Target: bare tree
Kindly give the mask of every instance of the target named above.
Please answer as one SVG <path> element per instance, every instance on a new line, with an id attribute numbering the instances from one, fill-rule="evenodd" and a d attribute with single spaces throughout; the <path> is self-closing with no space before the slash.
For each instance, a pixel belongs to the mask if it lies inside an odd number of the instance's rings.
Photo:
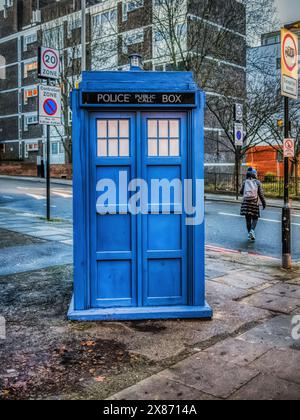
<path id="1" fill-rule="evenodd" d="M 260 45 L 261 35 L 270 32 L 277 31 L 280 26 L 279 18 L 277 12 L 275 2 L 274 0 L 242 0 L 246 8 L 247 24 L 247 43 L 249 47 Z"/>

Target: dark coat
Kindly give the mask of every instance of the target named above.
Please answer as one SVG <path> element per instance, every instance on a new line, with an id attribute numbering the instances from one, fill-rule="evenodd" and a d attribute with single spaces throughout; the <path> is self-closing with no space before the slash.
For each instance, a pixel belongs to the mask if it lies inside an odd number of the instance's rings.
<path id="1" fill-rule="evenodd" d="M 258 186 L 258 197 L 260 198 L 253 200 L 254 199 L 244 198 L 243 200 L 241 208 L 241 215 L 246 217 L 249 216 L 255 218 L 260 218 L 260 209 L 259 207 L 260 201 L 264 209 L 266 206 L 266 202 L 263 189 L 261 182 L 256 179 L 255 180 Z M 241 193 L 244 197 L 245 182 L 244 182 L 242 188 Z"/>

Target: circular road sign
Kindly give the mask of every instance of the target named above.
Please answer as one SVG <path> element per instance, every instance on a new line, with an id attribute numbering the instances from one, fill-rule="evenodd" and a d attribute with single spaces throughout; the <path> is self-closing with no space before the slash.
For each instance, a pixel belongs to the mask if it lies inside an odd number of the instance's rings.
<path id="1" fill-rule="evenodd" d="M 48 69 L 52 70 L 56 68 L 59 62 L 59 59 L 55 51 L 51 50 L 52 49 L 49 49 L 45 50 L 42 57 L 43 63 Z"/>
<path id="2" fill-rule="evenodd" d="M 47 99 L 44 103 L 43 106 L 44 112 L 49 116 L 53 116 L 57 113 L 58 107 L 58 106 L 55 100 L 51 99 Z"/>
<path id="3" fill-rule="evenodd" d="M 285 64 L 288 70 L 292 72 L 295 68 L 297 64 L 298 56 L 297 46 L 295 41 L 293 37 L 289 34 L 287 34 L 284 39 L 283 44 L 283 55 Z"/>

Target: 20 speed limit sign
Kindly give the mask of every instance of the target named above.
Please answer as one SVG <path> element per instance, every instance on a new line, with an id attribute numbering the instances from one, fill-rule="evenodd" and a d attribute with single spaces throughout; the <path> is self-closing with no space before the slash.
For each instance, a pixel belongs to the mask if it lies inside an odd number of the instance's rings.
<path id="1" fill-rule="evenodd" d="M 60 74 L 60 58 L 59 51 L 54 49 L 45 47 L 41 47 L 39 50 L 39 77 L 45 79 L 58 79 Z"/>

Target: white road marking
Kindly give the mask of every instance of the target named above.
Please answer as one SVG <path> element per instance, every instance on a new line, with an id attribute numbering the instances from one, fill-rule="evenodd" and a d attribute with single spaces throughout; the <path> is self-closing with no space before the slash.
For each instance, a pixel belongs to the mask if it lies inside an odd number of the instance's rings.
<path id="1" fill-rule="evenodd" d="M 228 213 L 219 213 L 219 215 L 231 217 L 242 218 L 244 218 L 245 217 L 240 215 Z M 261 221 L 273 223 L 280 224 L 282 223 L 281 220 L 276 220 L 270 219 L 260 218 Z M 293 226 L 297 226 L 300 227 L 300 224 L 294 223 L 292 223 Z"/>
<path id="2" fill-rule="evenodd" d="M 69 193 L 64 193 L 56 191 L 52 191 L 53 195 L 56 195 L 63 198 L 70 198 L 73 196 Z"/>
<path id="3" fill-rule="evenodd" d="M 6 199 L 12 200 L 14 198 L 10 196 L 6 196 L 4 195 L 2 196 L 5 200 Z"/>
<path id="4" fill-rule="evenodd" d="M 33 198 L 37 200 L 45 200 L 46 198 L 46 197 L 39 195 L 28 193 L 26 193 L 26 195 Z"/>

